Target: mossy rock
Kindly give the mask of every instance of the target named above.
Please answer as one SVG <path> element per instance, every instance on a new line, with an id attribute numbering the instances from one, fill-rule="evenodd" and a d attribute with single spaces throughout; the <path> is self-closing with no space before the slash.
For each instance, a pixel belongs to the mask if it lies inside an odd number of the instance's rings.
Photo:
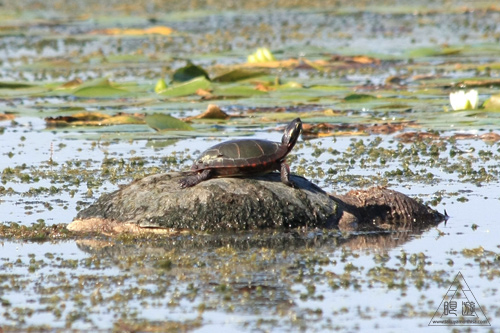
<path id="1" fill-rule="evenodd" d="M 184 230 L 205 231 L 238 230 L 251 230 L 269 228 L 338 228 L 351 230 L 360 226 L 373 225 L 384 228 L 388 225 L 401 226 L 426 225 L 442 220 L 444 216 L 408 197 L 398 192 L 379 187 L 374 187 L 366 190 L 352 191 L 343 196 L 331 195 L 302 177 L 292 176 L 291 179 L 296 185 L 295 189 L 282 183 L 279 174 L 273 173 L 257 177 L 241 178 L 217 178 L 202 182 L 196 186 L 184 189 L 180 188 L 179 181 L 184 175 L 178 172 L 151 175 L 135 181 L 112 193 L 102 195 L 94 204 L 79 212 L 75 220 L 67 228 L 76 231 L 96 231 L 112 233 L 127 231 L 157 231 L 167 230 L 176 232 Z"/>

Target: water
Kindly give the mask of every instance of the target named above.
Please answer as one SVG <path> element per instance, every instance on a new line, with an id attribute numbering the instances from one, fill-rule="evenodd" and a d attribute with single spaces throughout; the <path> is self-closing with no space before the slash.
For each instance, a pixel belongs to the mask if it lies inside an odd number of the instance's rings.
<path id="1" fill-rule="evenodd" d="M 305 122 L 327 122 L 333 124 L 369 125 L 408 120 L 403 132 L 439 131 L 441 140 L 402 142 L 397 133 L 380 135 L 339 131 L 333 135 L 299 142 L 290 157 L 292 172 L 301 174 L 331 193 L 379 184 L 417 198 L 450 216 L 447 222 L 425 230 L 403 230 L 384 233 L 343 233 L 333 230 L 273 231 L 187 235 L 166 239 L 109 238 L 95 235 L 59 240 L 0 239 L 0 330 L 128 330 L 151 331 L 184 330 L 204 332 L 267 331 L 441 331 L 464 330 L 468 327 L 427 327 L 455 278 L 460 271 L 495 332 L 500 326 L 498 283 L 500 274 L 499 223 L 499 143 L 472 139 L 449 139 L 458 133 L 483 134 L 498 128 L 498 114 L 490 110 L 450 112 L 448 103 L 449 85 L 457 80 L 498 78 L 498 14 L 494 2 L 411 4 L 400 1 L 376 6 L 336 4 L 327 11 L 305 8 L 270 10 L 239 8 L 253 4 L 234 4 L 233 10 L 214 12 L 217 8 L 199 4 L 194 12 L 174 3 L 175 13 L 139 3 L 130 4 L 135 16 L 119 8 L 110 16 L 101 8 L 99 17 L 74 19 L 72 9 L 33 8 L 28 2 L 18 14 L 8 2 L 0 9 L 6 30 L 0 46 L 0 81 L 18 81 L 55 86 L 78 76 L 84 79 L 109 76 L 112 82 L 131 84 L 133 95 L 120 98 L 76 97 L 48 90 L 1 88 L 0 112 L 16 112 L 14 121 L 0 121 L 0 223 L 25 226 L 70 223 L 77 213 L 100 196 L 147 174 L 188 169 L 195 155 L 227 137 L 170 137 L 169 133 L 158 134 L 146 125 L 120 125 L 96 128 L 80 127 L 48 128 L 43 118 L 84 111 L 146 113 L 167 111 L 178 118 L 198 114 L 212 101 L 231 113 L 248 116 L 218 126 L 230 134 L 247 134 L 279 142 L 282 134 L 275 128 L 288 120 L 267 121 L 278 105 L 301 116 Z M 320 73 L 309 69 L 277 69 L 268 77 L 299 83 L 308 88 L 271 91 L 268 95 L 206 101 L 198 97 L 171 99 L 153 95 L 152 88 L 159 77 L 168 77 L 185 62 L 171 57 L 188 58 L 216 73 L 219 69 L 208 66 L 241 63 L 248 53 L 261 46 L 270 47 L 280 59 L 303 56 L 321 60 L 325 54 L 374 55 L 387 60 L 379 66 L 347 67 Z M 94 35 L 101 28 L 122 27 L 125 21 L 130 26 L 168 25 L 182 33 L 167 37 Z M 369 93 L 377 99 L 348 103 L 343 98 L 352 93 Z M 397 74 L 409 82 L 408 86 L 386 86 L 386 78 Z M 482 102 L 499 91 L 495 84 L 479 88 Z M 460 48 L 461 52 L 448 55 L 423 49 L 446 50 L 447 46 Z M 27 33 L 19 33 L 16 27 L 29 23 Z M 471 326 L 471 331 L 483 331 L 485 327 Z M 233 26 L 233 38 L 224 31 Z M 415 79 L 419 75 L 429 75 L 428 80 Z M 320 113 L 330 108 L 335 116 Z M 132 56 L 122 63 L 119 56 Z M 69 20 L 54 21 L 53 16 Z"/>
<path id="2" fill-rule="evenodd" d="M 436 174 L 433 184 L 389 180 L 390 188 L 430 202 L 439 191 L 443 198 L 435 208 L 450 215 L 449 221 L 422 233 L 407 232 L 384 235 L 381 241 L 360 241 L 364 236 L 352 235 L 345 239 L 338 235 L 331 235 L 315 245 L 307 235 L 302 235 L 310 242 L 288 250 L 269 243 L 270 259 L 265 257 L 264 248 L 227 245 L 235 251 L 226 265 L 217 254 L 225 245 L 187 246 L 185 238 L 177 240 L 183 249 L 175 251 L 175 244 L 159 245 L 149 248 L 147 244 L 127 246 L 111 240 L 103 240 L 96 246 L 80 246 L 83 241 L 68 241 L 36 243 L 4 240 L 0 257 L 3 289 L 0 298 L 8 301 L 8 306 L 2 303 L 3 324 L 25 327 L 49 324 L 53 327 L 81 329 L 110 329 L 122 321 L 146 320 L 151 323 L 165 322 L 188 323 L 202 331 L 208 331 L 216 327 L 224 331 L 255 329 L 295 329 L 299 327 L 320 331 L 338 328 L 349 331 L 372 330 L 392 331 L 402 327 L 413 329 L 426 327 L 457 273 L 461 272 L 493 326 L 496 322 L 497 302 L 498 243 L 495 235 L 500 231 L 493 212 L 499 201 L 497 181 L 481 185 L 460 181 L 456 174 L 443 172 L 438 167 L 426 169 Z M 158 150 L 147 146 L 148 141 L 116 142 L 106 146 L 106 154 L 86 141 L 67 140 L 58 135 L 36 129 L 36 121 L 32 121 L 33 132 L 22 134 L 27 137 L 14 157 L 2 166 L 13 168 L 22 164 L 28 151 L 33 151 L 31 165 L 46 162 L 51 152 L 42 150 L 53 142 L 64 143 L 68 146 L 53 153 L 58 162 L 55 171 L 67 162 L 80 159 L 91 160 L 90 168 L 98 170 L 105 156 L 127 156 L 132 149 L 135 156 L 147 157 L 158 154 Z M 26 198 L 23 194 L 32 186 L 50 186 L 51 180 L 47 179 L 35 184 L 25 184 L 14 181 L 2 184 L 20 194 L 2 196 L 2 220 L 29 225 L 42 218 L 47 223 L 69 223 L 74 216 L 78 200 L 93 201 L 85 196 L 85 184 L 72 199 L 64 192 Z M 298 145 L 295 153 L 299 159 L 311 156 L 312 148 L 320 142 L 322 148 L 348 149 L 355 141 L 364 140 L 368 145 L 373 138 L 359 137 L 339 137 L 334 144 L 331 138 L 317 139 Z M 400 162 L 397 158 L 386 169 L 374 164 L 364 167 L 352 166 L 345 173 L 369 177 L 397 167 Z M 455 145 L 463 151 L 495 150 L 496 146 L 475 140 L 462 140 Z M 200 139 L 177 142 L 165 151 L 180 151 L 194 146 L 201 150 L 213 143 Z M 187 265 L 172 263 L 172 268 L 163 270 L 156 267 L 171 251 L 177 252 L 172 258 L 189 258 Z M 381 269 L 390 270 L 395 284 L 404 283 L 405 287 L 388 287 L 387 282 L 380 282 L 372 272 Z M 325 184 L 325 179 L 316 178 L 317 183 L 332 191 L 343 192 L 349 189 L 339 184 Z M 117 185 L 107 181 L 94 192 L 94 196 L 117 189 Z M 397 141 L 384 135 L 381 145 L 388 149 L 396 149 Z M 400 261 L 401 254 L 425 256 L 413 263 Z M 16 145 L 21 134 L 7 130 L 3 135 Z M 44 209 L 43 202 L 56 200 L 62 204 L 52 204 L 52 211 Z M 463 250 L 483 248 L 477 255 L 465 255 Z M 323 164 L 331 157 L 325 153 L 317 159 Z M 315 256 L 322 258 L 319 262 L 305 263 Z M 252 264 L 251 254 L 262 256 Z M 264 134 L 271 140 L 280 134 Z M 495 169 L 494 163 L 485 163 L 485 167 Z M 227 285 L 227 290 L 219 291 L 220 284 Z M 56 297 L 57 303 L 50 303 L 50 297 Z M 54 291 L 46 291 L 51 286 L 55 287 Z M 13 149 L 5 146 L 4 152 Z M 385 258 L 381 263 L 379 254 Z"/>

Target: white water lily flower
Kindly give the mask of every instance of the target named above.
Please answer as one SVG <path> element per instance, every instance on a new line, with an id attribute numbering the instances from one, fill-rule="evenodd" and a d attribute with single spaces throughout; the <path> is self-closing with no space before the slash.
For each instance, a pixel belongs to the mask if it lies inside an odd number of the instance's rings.
<path id="1" fill-rule="evenodd" d="M 476 109 L 478 106 L 478 94 L 477 90 L 469 90 L 468 92 L 462 91 L 455 92 L 450 94 L 450 103 L 454 111 L 455 110 L 459 110 Z"/>

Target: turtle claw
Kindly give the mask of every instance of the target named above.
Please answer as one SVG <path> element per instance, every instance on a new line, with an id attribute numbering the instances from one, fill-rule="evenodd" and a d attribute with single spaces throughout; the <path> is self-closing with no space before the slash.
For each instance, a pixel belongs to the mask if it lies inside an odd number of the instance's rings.
<path id="1" fill-rule="evenodd" d="M 188 187 L 187 184 L 186 178 L 179 180 L 179 183 L 178 181 L 180 188 L 183 188 L 181 189 Z"/>
<path id="2" fill-rule="evenodd" d="M 210 169 L 206 169 L 202 171 L 202 172 L 191 175 L 179 180 L 180 187 L 184 189 L 185 188 L 194 186 L 201 182 L 210 178 L 211 176 L 211 171 Z"/>
<path id="3" fill-rule="evenodd" d="M 179 180 L 179 182 L 180 188 L 184 189 L 185 188 L 191 187 L 199 183 L 198 178 L 195 176 L 189 176 Z"/>
<path id="4" fill-rule="evenodd" d="M 295 189 L 299 188 L 298 187 L 297 184 L 289 179 L 286 182 L 282 180 L 282 182 L 286 185 Z"/>

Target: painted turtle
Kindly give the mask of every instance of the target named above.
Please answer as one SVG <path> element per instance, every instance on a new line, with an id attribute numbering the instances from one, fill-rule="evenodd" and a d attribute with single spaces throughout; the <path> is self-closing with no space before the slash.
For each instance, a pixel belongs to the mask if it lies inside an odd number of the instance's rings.
<path id="1" fill-rule="evenodd" d="M 214 177 L 228 177 L 267 173 L 276 170 L 280 170 L 282 182 L 293 187 L 293 183 L 289 179 L 290 170 L 284 159 L 293 148 L 299 136 L 302 129 L 302 123 L 300 118 L 296 118 L 286 127 L 281 143 L 255 139 L 246 139 L 226 141 L 211 147 L 200 155 L 191 168 L 191 174 L 179 181 L 181 188 L 190 187 Z"/>

